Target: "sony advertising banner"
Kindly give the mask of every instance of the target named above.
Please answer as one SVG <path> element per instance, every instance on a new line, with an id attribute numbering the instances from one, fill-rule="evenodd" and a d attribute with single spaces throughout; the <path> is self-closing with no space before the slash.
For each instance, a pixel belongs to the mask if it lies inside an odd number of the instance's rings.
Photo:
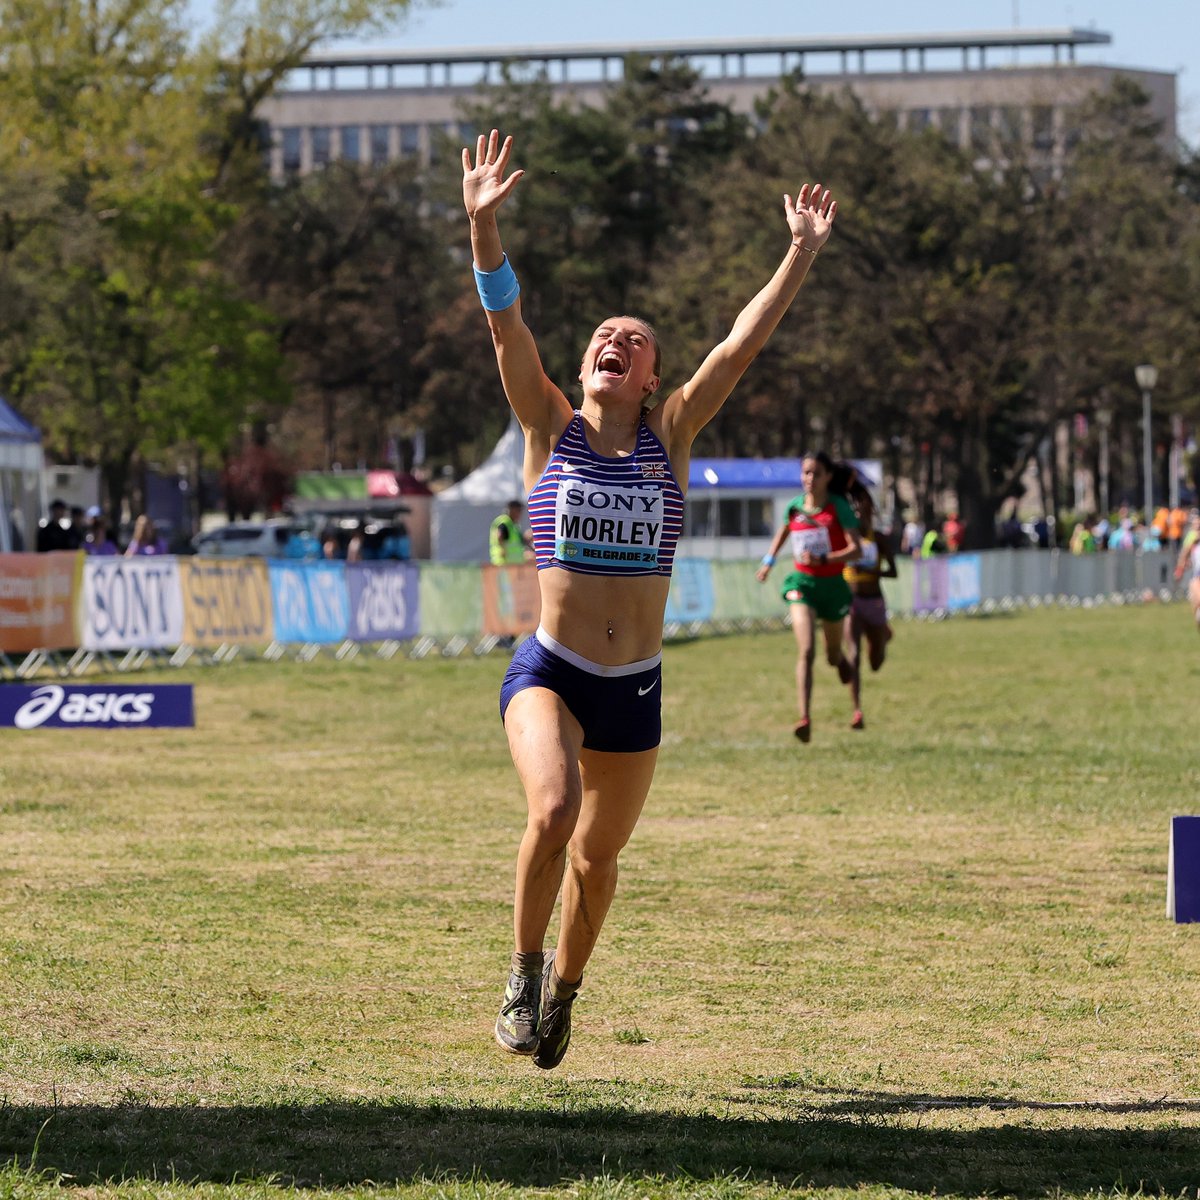
<path id="1" fill-rule="evenodd" d="M 174 648 L 183 642 L 184 614 L 178 560 L 169 555 L 123 558 L 87 558 L 84 563 L 83 600 L 80 611 L 82 645 L 88 650 L 107 651 Z"/>

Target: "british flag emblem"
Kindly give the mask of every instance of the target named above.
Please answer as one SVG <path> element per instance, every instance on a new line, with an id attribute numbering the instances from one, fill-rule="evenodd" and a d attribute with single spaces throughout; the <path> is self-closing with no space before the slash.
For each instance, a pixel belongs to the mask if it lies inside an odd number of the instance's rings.
<path id="1" fill-rule="evenodd" d="M 648 462 L 639 464 L 644 478 L 665 479 L 667 475 L 667 467 L 665 463 L 659 462 Z"/>

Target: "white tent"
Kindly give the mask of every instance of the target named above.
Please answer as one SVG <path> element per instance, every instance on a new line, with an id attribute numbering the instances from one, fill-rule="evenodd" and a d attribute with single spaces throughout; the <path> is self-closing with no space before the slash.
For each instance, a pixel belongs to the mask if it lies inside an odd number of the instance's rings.
<path id="1" fill-rule="evenodd" d="M 29 551 L 35 550 L 38 518 L 43 506 L 42 488 L 44 463 L 40 432 L 22 418 L 0 397 L 0 552 L 8 552 L 19 547 Z M 14 546 L 14 534 L 21 540 Z"/>
<path id="2" fill-rule="evenodd" d="M 432 527 L 432 556 L 435 561 L 487 563 L 489 557 L 489 532 L 491 523 L 511 500 L 525 500 L 523 476 L 524 435 L 514 416 L 503 435 L 485 462 L 457 483 L 436 495 L 433 504 Z"/>

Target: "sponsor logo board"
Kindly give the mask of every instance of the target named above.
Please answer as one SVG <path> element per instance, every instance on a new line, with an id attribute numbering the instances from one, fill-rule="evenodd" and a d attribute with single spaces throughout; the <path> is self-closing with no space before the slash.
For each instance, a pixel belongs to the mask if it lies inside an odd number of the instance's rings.
<path id="1" fill-rule="evenodd" d="M 194 727 L 193 687 L 189 684 L 152 685 L 76 685 L 51 683 L 39 685 L 0 685 L 0 726 L 25 730 L 41 728 L 83 728 Z"/>

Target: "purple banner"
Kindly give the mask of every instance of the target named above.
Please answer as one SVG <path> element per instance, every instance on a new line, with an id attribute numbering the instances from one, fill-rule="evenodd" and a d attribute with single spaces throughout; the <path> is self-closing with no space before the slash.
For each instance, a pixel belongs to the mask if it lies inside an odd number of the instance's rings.
<path id="1" fill-rule="evenodd" d="M 356 563 L 346 565 L 346 577 L 350 601 L 350 616 L 348 637 L 356 641 L 373 642 L 391 639 L 401 641 L 416 637 L 419 631 L 419 569 L 415 564 L 399 563 Z"/>
<path id="2" fill-rule="evenodd" d="M 927 612 L 948 609 L 950 600 L 950 583 L 948 561 L 943 557 L 914 560 L 913 587 L 913 612 Z"/>
<path id="3" fill-rule="evenodd" d="M 24 730 L 39 728 L 73 728 L 194 727 L 193 686 L 189 684 L 131 686 L 123 685 L 78 685 L 44 684 L 40 685 L 0 685 L 0 727 L 13 727 Z"/>

